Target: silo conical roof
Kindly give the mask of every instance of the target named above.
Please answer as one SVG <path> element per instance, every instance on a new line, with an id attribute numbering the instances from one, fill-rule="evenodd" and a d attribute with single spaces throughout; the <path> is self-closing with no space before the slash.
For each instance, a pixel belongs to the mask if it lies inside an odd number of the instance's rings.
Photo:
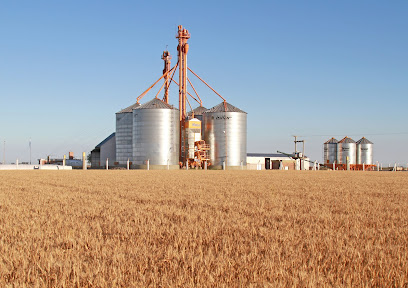
<path id="1" fill-rule="evenodd" d="M 226 102 L 221 102 L 221 103 L 215 106 L 204 112 L 204 113 L 219 112 L 235 112 L 246 113 L 238 108 Z"/>
<path id="2" fill-rule="evenodd" d="M 177 109 L 172 106 L 173 105 L 168 104 L 161 100 L 157 98 L 155 98 L 150 101 L 143 104 L 136 108 L 134 109 Z"/>
<path id="3" fill-rule="evenodd" d="M 356 143 L 354 140 L 346 136 L 347 137 L 345 137 L 341 140 L 337 143 Z"/>
<path id="4" fill-rule="evenodd" d="M 132 113 L 133 109 L 135 109 L 141 105 L 138 103 L 136 103 L 129 106 L 130 107 L 125 108 L 115 114 L 126 113 Z"/>
<path id="5" fill-rule="evenodd" d="M 337 144 L 339 141 L 333 137 L 332 138 L 325 142 L 324 144 Z"/>
<path id="6" fill-rule="evenodd" d="M 364 137 L 363 136 L 362 138 L 355 143 L 359 144 L 373 144 L 373 143 Z"/>
<path id="7" fill-rule="evenodd" d="M 205 111 L 209 110 L 208 109 L 202 106 L 200 106 L 196 108 L 189 112 L 188 115 L 192 115 L 192 112 L 194 112 L 194 115 L 202 115 Z"/>

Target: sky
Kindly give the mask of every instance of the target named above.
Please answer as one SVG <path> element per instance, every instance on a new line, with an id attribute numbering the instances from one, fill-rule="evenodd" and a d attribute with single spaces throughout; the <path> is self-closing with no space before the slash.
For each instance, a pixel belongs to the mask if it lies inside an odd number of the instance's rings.
<path id="1" fill-rule="evenodd" d="M 387 165 L 396 162 L 407 166 L 408 129 L 407 125 L 408 89 L 408 0 L 384 1 L 332 1 L 322 0 L 300 1 L 43 1 L 14 1 L 2 0 L 0 4 L 0 134 L 1 162 L 5 153 L 6 163 L 30 161 L 29 143 L 31 138 L 32 161 L 49 156 L 59 158 L 71 151 L 79 158 L 83 152 L 88 153 L 100 142 L 115 131 L 115 113 L 136 102 L 136 98 L 161 76 L 163 67 L 162 52 L 167 48 L 173 57 L 172 65 L 177 62 L 177 26 L 181 25 L 190 31 L 188 66 L 207 82 L 233 105 L 248 113 L 248 152 L 277 153 L 275 151 L 294 152 L 293 134 L 305 141 L 305 154 L 312 160 L 323 161 L 323 143 L 332 137 L 339 139 L 348 136 L 357 141 L 364 136 L 374 143 L 374 160 Z M 207 108 L 220 104 L 222 100 L 191 75 L 192 81 Z M 177 86 L 171 86 L 170 103 L 178 105 Z M 158 87 L 146 95 L 140 103 L 146 102 L 155 97 Z"/>

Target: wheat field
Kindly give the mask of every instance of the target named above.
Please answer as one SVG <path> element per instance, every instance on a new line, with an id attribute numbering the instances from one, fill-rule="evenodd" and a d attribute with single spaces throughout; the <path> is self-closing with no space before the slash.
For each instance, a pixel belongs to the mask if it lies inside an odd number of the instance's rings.
<path id="1" fill-rule="evenodd" d="M 0 287 L 283 287 L 408 287 L 408 172 L 298 171 L 104 171 L 0 171 Z"/>

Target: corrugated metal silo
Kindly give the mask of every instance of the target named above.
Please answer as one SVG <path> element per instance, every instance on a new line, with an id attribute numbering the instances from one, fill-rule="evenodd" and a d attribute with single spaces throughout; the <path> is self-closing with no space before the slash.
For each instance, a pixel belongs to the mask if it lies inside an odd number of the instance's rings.
<path id="1" fill-rule="evenodd" d="M 334 138 L 332 138 L 330 139 L 324 143 L 324 163 L 327 164 L 332 164 L 336 161 L 337 157 L 337 148 L 338 140 Z"/>
<path id="2" fill-rule="evenodd" d="M 246 167 L 247 145 L 247 113 L 226 102 L 223 102 L 218 105 L 208 110 L 203 113 L 205 142 L 210 145 L 210 152 L 209 150 L 212 168 L 221 168 L 224 161 L 225 161 L 228 168 L 240 167 L 241 163 Z"/>
<path id="3" fill-rule="evenodd" d="M 132 110 L 140 106 L 140 104 L 136 103 L 116 113 L 116 161 L 122 165 L 126 164 L 128 159 L 132 162 L 133 146 L 132 148 L 133 134 L 133 119 Z"/>
<path id="4" fill-rule="evenodd" d="M 180 129 L 179 122 L 179 111 L 172 106 L 156 98 L 148 102 L 133 110 L 133 163 L 135 168 L 144 168 L 149 158 L 150 169 L 165 169 L 168 165 L 172 168 L 179 168 L 179 133 Z"/>
<path id="5" fill-rule="evenodd" d="M 203 121 L 203 113 L 208 110 L 208 109 L 202 106 L 199 106 L 188 113 L 188 116 L 192 116 L 192 112 L 194 112 L 194 117 L 201 121 Z"/>
<path id="6" fill-rule="evenodd" d="M 362 138 L 356 142 L 357 147 L 357 164 L 363 164 L 372 165 L 373 163 L 373 143 L 364 137 Z"/>
<path id="7" fill-rule="evenodd" d="M 337 163 L 342 164 L 347 164 L 346 159 L 348 156 L 349 158 L 349 164 L 356 164 L 356 142 L 352 139 L 346 136 L 341 140 L 338 142 L 337 149 Z"/>

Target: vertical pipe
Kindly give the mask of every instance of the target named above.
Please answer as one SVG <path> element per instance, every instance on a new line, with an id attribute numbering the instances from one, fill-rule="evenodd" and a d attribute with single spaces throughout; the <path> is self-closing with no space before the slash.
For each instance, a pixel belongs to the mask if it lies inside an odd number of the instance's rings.
<path id="1" fill-rule="evenodd" d="M 177 48 L 178 52 L 179 73 L 179 122 L 180 120 L 179 126 L 180 124 L 179 139 L 180 144 L 179 147 L 179 160 L 182 164 L 183 159 L 182 155 L 183 149 L 182 150 L 183 145 L 182 140 L 183 123 L 182 114 L 182 85 L 183 65 L 182 60 L 183 62 L 182 53 L 182 39 L 180 33 L 181 35 L 181 26 L 179 26 L 178 29 L 178 37 L 179 43 Z"/>
<path id="2" fill-rule="evenodd" d="M 63 169 L 65 169 L 66 161 L 66 155 L 63 155 Z"/>
<path id="3" fill-rule="evenodd" d="M 226 170 L 225 160 L 224 162 L 223 160 L 223 170 Z"/>
<path id="4" fill-rule="evenodd" d="M 207 161 L 205 161 L 204 164 L 204 170 L 207 170 Z"/>
<path id="5" fill-rule="evenodd" d="M 150 161 L 148 158 L 147 163 L 147 170 L 150 170 Z"/>
<path id="6" fill-rule="evenodd" d="M 18 169 L 19 162 L 17 158 L 16 161 L 16 169 Z"/>
<path id="7" fill-rule="evenodd" d="M 164 61 L 164 65 L 163 74 L 167 73 L 170 69 L 171 63 L 170 59 L 172 58 L 167 50 L 163 52 L 162 58 Z M 168 72 L 164 78 L 165 85 L 164 86 L 164 101 L 165 103 L 169 103 L 169 80 L 170 76 Z"/>
<path id="8" fill-rule="evenodd" d="M 106 162 L 106 170 L 110 169 L 109 168 L 109 160 L 107 157 Z"/>
<path id="9" fill-rule="evenodd" d="M 177 48 L 178 52 L 179 74 L 179 104 L 180 114 L 179 118 L 180 122 L 180 147 L 179 152 L 180 162 L 182 163 L 187 159 L 186 155 L 187 151 L 185 143 L 183 140 L 183 135 L 184 123 L 186 116 L 186 107 L 187 85 L 187 55 L 189 47 L 187 41 L 190 37 L 188 30 L 184 29 L 180 24 L 178 27 L 178 33 L 176 37 L 179 43 Z"/>
<path id="10" fill-rule="evenodd" d="M 363 163 L 363 171 L 365 171 L 365 163 Z"/>
<path id="11" fill-rule="evenodd" d="M 349 156 L 346 156 L 346 168 L 348 172 L 350 169 L 350 161 Z"/>
<path id="12" fill-rule="evenodd" d="M 186 47 L 188 44 L 187 45 L 185 40 L 185 44 L 183 46 L 184 51 L 183 52 L 183 63 L 184 67 L 183 83 L 183 119 L 187 118 L 186 117 L 186 110 L 187 86 L 187 52 Z"/>
<path id="13" fill-rule="evenodd" d="M 294 136 L 295 140 L 294 143 L 295 141 L 295 155 L 297 152 L 297 136 Z"/>
<path id="14" fill-rule="evenodd" d="M 82 166 L 83 170 L 87 170 L 86 161 L 86 154 L 87 153 L 83 152 L 83 157 L 82 158 L 83 164 L 83 168 Z"/>
<path id="15" fill-rule="evenodd" d="M 129 162 L 129 157 L 127 160 L 127 170 L 129 170 L 130 163 Z"/>

